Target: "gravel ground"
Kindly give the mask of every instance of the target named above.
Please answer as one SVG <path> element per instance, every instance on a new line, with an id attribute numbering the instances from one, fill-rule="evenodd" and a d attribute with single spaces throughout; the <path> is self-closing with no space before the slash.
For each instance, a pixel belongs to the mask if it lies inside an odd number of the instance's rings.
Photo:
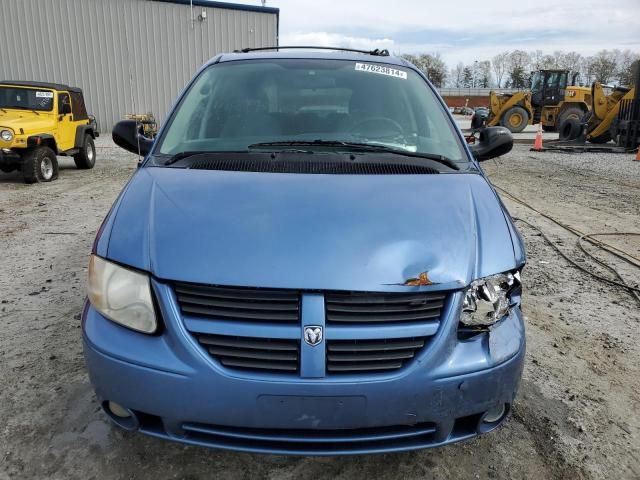
<path id="1" fill-rule="evenodd" d="M 520 225 L 528 246 L 529 263 L 524 275 L 525 292 L 523 305 L 527 320 L 528 351 L 523 381 L 511 420 L 500 430 L 469 442 L 428 451 L 364 457 L 309 459 L 238 454 L 184 446 L 113 429 L 95 401 L 83 364 L 79 319 L 83 299 L 87 258 L 96 228 L 135 167 L 136 158 L 113 147 L 108 140 L 99 139 L 97 167 L 92 171 L 77 171 L 70 160 L 63 158 L 59 181 L 27 187 L 16 174 L 0 174 L 0 249 L 3 253 L 0 272 L 0 319 L 3 329 L 0 346 L 0 478 L 125 478 L 290 478 L 550 478 L 640 478 L 640 348 L 637 338 L 640 316 L 637 303 L 628 292 L 600 282 L 570 266 L 530 226 Z M 493 182 L 531 205 L 584 232 L 640 231 L 640 162 L 632 162 L 632 155 L 574 155 L 529 152 L 526 147 L 516 147 L 510 155 L 483 165 Z M 575 246 L 576 237 L 504 195 L 505 202 L 512 214 L 541 228 L 560 248 L 586 267 L 600 272 Z M 640 238 L 616 236 L 606 240 L 640 258 Z M 628 282 L 639 284 L 639 272 L 607 254 L 597 254 L 618 268 Z"/>

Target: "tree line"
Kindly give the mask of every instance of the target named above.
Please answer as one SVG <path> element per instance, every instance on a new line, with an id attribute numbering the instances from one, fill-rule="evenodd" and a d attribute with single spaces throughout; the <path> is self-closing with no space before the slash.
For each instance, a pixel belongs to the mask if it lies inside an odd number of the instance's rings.
<path id="1" fill-rule="evenodd" d="M 595 79 L 605 84 L 630 85 L 634 82 L 632 70 L 633 61 L 640 60 L 640 53 L 629 50 L 602 50 L 591 56 L 586 56 L 574 51 L 567 52 L 560 50 L 548 54 L 540 50 L 529 51 L 517 50 L 501 52 L 490 59 L 477 60 L 469 64 L 459 63 L 450 70 L 439 54 L 400 55 L 418 67 L 436 87 L 473 88 L 512 88 L 517 89 L 530 87 L 530 72 L 542 69 L 564 69 L 579 73 L 581 84 L 590 85 Z"/>

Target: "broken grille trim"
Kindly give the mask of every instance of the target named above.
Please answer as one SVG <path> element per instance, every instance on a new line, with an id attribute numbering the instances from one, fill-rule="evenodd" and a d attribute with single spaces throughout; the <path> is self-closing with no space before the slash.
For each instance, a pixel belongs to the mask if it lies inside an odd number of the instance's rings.
<path id="1" fill-rule="evenodd" d="M 417 293 L 413 292 L 383 293 L 341 292 L 332 292 L 325 294 L 326 324 L 339 323 L 352 323 L 357 324 L 368 323 L 375 324 L 384 323 L 389 324 L 402 323 L 423 322 L 440 318 L 447 296 L 447 292 Z"/>

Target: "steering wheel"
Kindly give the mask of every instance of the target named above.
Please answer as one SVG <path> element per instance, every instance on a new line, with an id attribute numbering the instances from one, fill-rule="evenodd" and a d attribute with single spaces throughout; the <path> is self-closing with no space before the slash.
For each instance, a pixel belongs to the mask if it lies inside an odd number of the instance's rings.
<path id="1" fill-rule="evenodd" d="M 402 139 L 403 143 L 406 143 L 406 138 L 404 128 L 395 120 L 385 117 L 377 116 L 379 117 L 370 117 L 354 123 L 349 129 L 349 133 L 353 135 L 371 138 L 379 140 L 384 139 Z M 368 126 L 368 128 L 364 128 L 362 127 Z"/>

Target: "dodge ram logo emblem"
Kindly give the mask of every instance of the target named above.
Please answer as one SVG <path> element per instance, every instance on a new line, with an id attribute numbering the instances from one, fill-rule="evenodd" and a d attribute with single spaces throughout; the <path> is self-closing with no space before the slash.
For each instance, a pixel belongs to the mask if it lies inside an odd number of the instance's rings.
<path id="1" fill-rule="evenodd" d="M 304 342 L 311 346 L 315 346 L 321 343 L 323 338 L 323 330 L 321 326 L 305 326 L 304 329 Z"/>

